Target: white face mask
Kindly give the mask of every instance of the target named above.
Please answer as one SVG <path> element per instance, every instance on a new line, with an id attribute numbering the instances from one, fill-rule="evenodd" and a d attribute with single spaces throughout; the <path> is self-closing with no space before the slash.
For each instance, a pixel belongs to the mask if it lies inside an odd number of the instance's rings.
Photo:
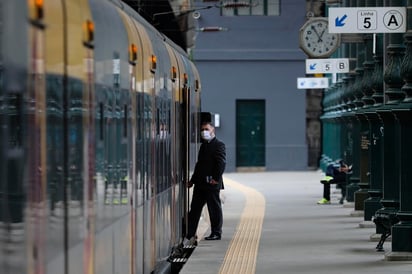
<path id="1" fill-rule="evenodd" d="M 201 135 L 202 139 L 203 139 L 207 141 L 211 140 L 212 139 L 212 135 L 211 135 L 210 131 L 203 130 L 202 132 L 201 130 Z"/>

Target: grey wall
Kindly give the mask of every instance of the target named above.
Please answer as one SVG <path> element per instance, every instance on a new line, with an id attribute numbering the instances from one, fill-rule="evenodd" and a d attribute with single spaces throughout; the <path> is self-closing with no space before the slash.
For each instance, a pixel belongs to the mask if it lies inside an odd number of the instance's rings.
<path id="1" fill-rule="evenodd" d="M 229 31 L 217 32 L 199 32 L 193 52 L 193 56 L 200 73 L 202 81 L 202 110 L 220 114 L 221 126 L 216 130 L 218 137 L 226 143 L 227 151 L 227 171 L 235 171 L 236 155 L 236 99 L 264 99 L 266 103 L 266 170 L 302 170 L 307 168 L 306 121 L 306 97 L 305 90 L 297 90 L 297 77 L 305 77 L 305 66 L 304 61 L 306 57 L 299 48 L 298 41 L 298 35 L 299 29 L 305 21 L 305 2 L 296 0 L 282 1 L 281 16 L 249 16 L 227 17 L 220 16 L 219 9 L 213 9 L 201 11 L 201 17 L 197 22 L 199 27 L 216 26 L 226 27 Z"/>

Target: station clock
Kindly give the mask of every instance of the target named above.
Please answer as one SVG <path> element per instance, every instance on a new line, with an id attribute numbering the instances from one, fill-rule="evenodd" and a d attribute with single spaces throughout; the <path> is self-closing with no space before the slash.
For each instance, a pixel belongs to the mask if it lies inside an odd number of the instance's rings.
<path id="1" fill-rule="evenodd" d="M 336 33 L 328 33 L 328 19 L 323 17 L 315 17 L 307 20 L 300 30 L 299 36 L 300 38 L 300 48 L 310 57 L 317 58 L 324 57 L 328 57 L 335 52 L 335 51 L 340 45 L 340 35 Z"/>

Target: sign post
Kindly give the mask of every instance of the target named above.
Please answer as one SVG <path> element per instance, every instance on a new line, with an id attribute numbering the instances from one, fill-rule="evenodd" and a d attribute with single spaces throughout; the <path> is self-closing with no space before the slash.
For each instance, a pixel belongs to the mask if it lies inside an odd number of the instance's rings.
<path id="1" fill-rule="evenodd" d="M 351 8 L 329 8 L 329 15 L 328 20 L 330 33 L 402 33 L 406 32 L 406 26 L 407 22 L 406 17 L 406 7 L 353 7 Z"/>

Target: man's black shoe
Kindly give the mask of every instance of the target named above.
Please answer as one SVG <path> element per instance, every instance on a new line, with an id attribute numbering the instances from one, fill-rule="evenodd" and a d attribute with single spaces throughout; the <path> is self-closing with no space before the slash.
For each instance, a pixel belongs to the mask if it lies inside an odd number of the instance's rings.
<path id="1" fill-rule="evenodd" d="M 205 240 L 221 240 L 221 235 L 213 234 L 209 235 L 211 236 L 205 237 Z"/>

